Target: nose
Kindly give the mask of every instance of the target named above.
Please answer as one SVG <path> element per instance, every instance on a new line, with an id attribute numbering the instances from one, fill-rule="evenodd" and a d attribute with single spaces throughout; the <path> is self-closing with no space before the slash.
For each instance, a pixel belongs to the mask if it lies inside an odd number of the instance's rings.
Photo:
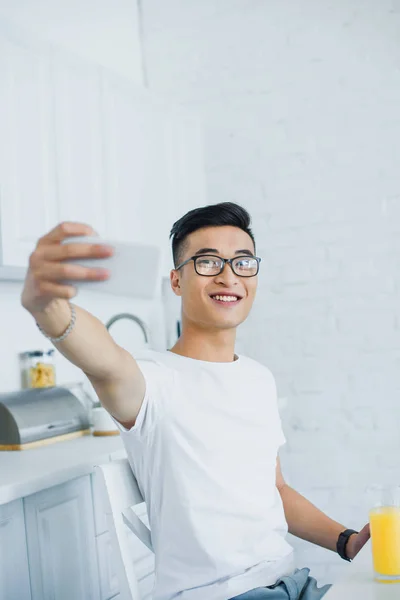
<path id="1" fill-rule="evenodd" d="M 230 264 L 225 263 L 223 271 L 218 275 L 216 277 L 216 282 L 224 284 L 228 287 L 232 285 L 236 285 L 238 282 L 238 276 L 234 273 Z"/>

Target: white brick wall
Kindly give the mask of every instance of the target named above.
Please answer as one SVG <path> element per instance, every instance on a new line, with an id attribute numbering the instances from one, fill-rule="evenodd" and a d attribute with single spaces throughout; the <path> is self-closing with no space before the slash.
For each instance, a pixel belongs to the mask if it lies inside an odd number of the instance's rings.
<path id="1" fill-rule="evenodd" d="M 148 0 L 144 3 L 146 57 L 151 87 L 200 110 L 207 125 L 206 143 L 209 198 L 212 202 L 232 200 L 241 202 L 252 211 L 263 269 L 258 298 L 253 314 L 238 336 L 246 352 L 271 366 L 277 378 L 280 395 L 288 397 L 288 406 L 282 414 L 288 441 L 282 457 L 287 480 L 324 510 L 351 528 L 361 527 L 367 519 L 364 490 L 372 481 L 400 480 L 400 168 L 400 71 L 399 67 L 400 3 L 396 0 L 201 0 Z M 308 564 L 321 583 L 334 581 L 340 569 L 347 567 L 333 554 L 297 541 L 299 565 Z"/>

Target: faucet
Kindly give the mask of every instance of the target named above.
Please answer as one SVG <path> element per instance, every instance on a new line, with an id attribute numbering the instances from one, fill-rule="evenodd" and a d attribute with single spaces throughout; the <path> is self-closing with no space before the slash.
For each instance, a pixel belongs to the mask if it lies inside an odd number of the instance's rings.
<path id="1" fill-rule="evenodd" d="M 146 344 L 149 342 L 149 331 L 145 323 L 138 317 L 130 313 L 120 313 L 110 318 L 106 325 L 105 325 L 108 331 L 112 325 L 117 321 L 123 319 L 129 319 L 137 323 L 141 329 L 143 333 Z"/>

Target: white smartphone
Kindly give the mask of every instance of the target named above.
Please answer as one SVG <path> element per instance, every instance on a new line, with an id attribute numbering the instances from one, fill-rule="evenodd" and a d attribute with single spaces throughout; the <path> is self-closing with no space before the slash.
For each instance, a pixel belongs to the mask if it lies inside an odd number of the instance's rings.
<path id="1" fill-rule="evenodd" d="M 102 244 L 112 246 L 115 252 L 111 257 L 101 258 L 68 260 L 69 263 L 76 264 L 87 267 L 102 268 L 108 269 L 112 273 L 106 281 L 66 281 L 77 288 L 125 296 L 133 296 L 138 298 L 149 299 L 155 296 L 161 281 L 161 251 L 159 247 L 150 245 L 121 243 L 94 236 L 76 236 L 62 240 L 63 244 L 75 243 L 96 244 Z"/>

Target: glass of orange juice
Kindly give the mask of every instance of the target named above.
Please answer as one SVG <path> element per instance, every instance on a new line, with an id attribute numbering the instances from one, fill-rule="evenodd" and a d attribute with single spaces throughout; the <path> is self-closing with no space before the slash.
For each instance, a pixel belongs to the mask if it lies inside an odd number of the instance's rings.
<path id="1" fill-rule="evenodd" d="M 376 580 L 384 583 L 391 583 L 400 582 L 400 486 L 378 486 L 373 489 L 373 507 L 369 512 L 372 548 L 373 562 Z"/>

